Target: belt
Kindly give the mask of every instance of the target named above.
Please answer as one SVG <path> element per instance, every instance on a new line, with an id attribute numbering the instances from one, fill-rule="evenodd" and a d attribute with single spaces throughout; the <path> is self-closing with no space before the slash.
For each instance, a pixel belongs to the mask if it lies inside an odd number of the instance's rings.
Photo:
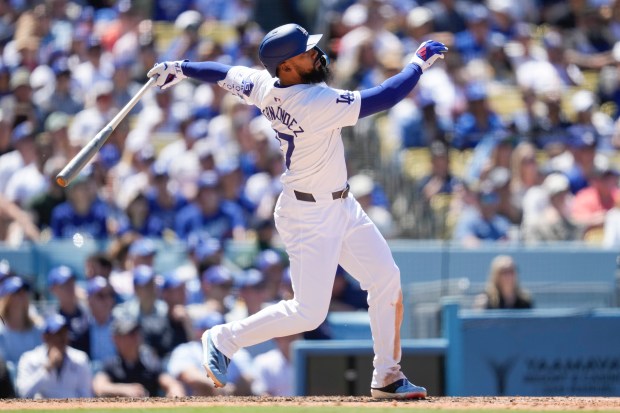
<path id="1" fill-rule="evenodd" d="M 307 193 L 294 190 L 294 194 L 297 200 L 309 202 L 316 202 L 315 198 L 312 193 Z M 350 187 L 348 182 L 343 190 L 332 192 L 332 199 L 334 200 L 347 198 L 349 193 Z"/>

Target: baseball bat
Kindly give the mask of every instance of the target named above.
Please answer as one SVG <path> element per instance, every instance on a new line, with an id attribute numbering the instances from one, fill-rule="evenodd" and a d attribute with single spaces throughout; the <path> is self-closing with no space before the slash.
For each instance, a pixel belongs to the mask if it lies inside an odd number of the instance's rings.
<path id="1" fill-rule="evenodd" d="M 154 85 L 156 81 L 156 77 L 152 77 L 142 87 L 105 127 L 97 133 L 97 135 L 83 147 L 80 151 L 61 171 L 56 177 L 57 184 L 63 187 L 68 186 L 84 167 L 100 149 L 110 136 L 121 121 L 126 117 L 129 112 L 142 97 L 150 87 Z"/>

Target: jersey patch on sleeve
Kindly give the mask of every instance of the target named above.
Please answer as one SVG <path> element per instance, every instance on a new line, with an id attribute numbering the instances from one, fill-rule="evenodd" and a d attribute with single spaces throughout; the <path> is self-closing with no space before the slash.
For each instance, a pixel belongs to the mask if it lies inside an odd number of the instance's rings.
<path id="1" fill-rule="evenodd" d="M 254 83 L 251 79 L 247 78 L 242 81 L 242 85 L 243 93 L 245 96 L 250 97 L 252 91 L 254 87 Z"/>
<path id="2" fill-rule="evenodd" d="M 347 93 L 340 94 L 338 98 L 336 100 L 337 103 L 346 103 L 349 105 L 355 101 L 355 97 L 353 93 L 351 92 L 345 92 Z"/>

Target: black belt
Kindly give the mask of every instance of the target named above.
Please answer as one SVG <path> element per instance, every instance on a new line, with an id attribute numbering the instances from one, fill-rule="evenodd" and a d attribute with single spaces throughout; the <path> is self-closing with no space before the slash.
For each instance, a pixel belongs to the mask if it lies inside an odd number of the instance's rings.
<path id="1" fill-rule="evenodd" d="M 316 200 L 311 193 L 306 193 L 294 190 L 294 193 L 297 200 L 309 202 L 316 202 Z M 334 200 L 347 198 L 349 191 L 350 187 L 348 182 L 346 186 L 343 190 L 332 192 L 332 199 Z"/>

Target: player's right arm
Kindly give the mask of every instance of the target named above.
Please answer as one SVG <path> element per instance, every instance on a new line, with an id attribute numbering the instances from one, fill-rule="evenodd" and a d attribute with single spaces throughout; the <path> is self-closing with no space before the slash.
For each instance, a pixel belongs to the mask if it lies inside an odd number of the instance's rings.
<path id="1" fill-rule="evenodd" d="M 148 77 L 156 77 L 157 80 L 155 84 L 162 89 L 166 89 L 186 78 L 191 78 L 210 83 L 216 84 L 228 91 L 240 97 L 249 104 L 256 104 L 260 99 L 257 89 L 263 90 L 266 83 L 273 82 L 273 80 L 266 70 L 259 70 L 241 66 L 231 66 L 216 62 L 209 61 L 201 62 L 175 61 L 173 62 L 164 62 L 156 64 L 147 74 Z"/>

